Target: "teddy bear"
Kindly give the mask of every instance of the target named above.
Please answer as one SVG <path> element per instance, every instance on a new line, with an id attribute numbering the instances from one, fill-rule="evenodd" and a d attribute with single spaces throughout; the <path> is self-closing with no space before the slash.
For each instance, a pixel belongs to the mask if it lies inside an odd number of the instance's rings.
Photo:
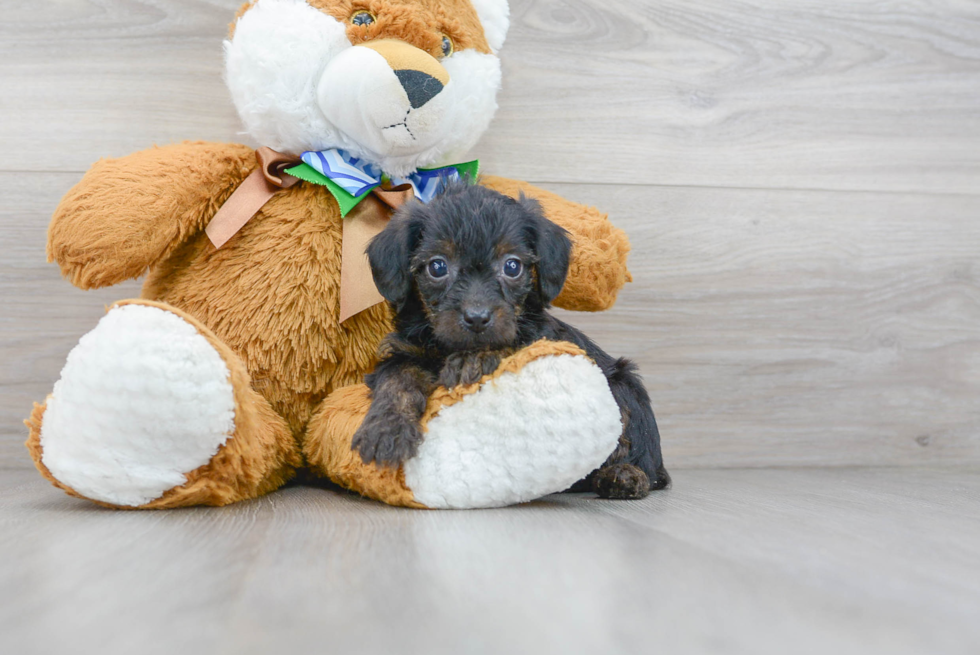
<path id="1" fill-rule="evenodd" d="M 225 44 L 226 82 L 246 132 L 259 146 L 188 141 L 97 162 L 60 202 L 49 226 L 47 252 L 66 278 L 83 290 L 145 276 L 140 298 L 118 301 L 69 354 L 60 378 L 43 404 L 36 404 L 28 421 L 28 449 L 41 473 L 64 492 L 108 507 L 149 509 L 234 503 L 273 491 L 302 472 L 391 505 L 421 508 L 500 507 L 564 490 L 600 466 L 617 445 L 622 418 L 600 370 L 573 344 L 538 342 L 504 359 L 497 370 L 472 386 L 436 389 L 423 418 L 425 437 L 416 455 L 398 467 L 363 461 L 350 442 L 371 401 L 362 377 L 376 364 L 380 341 L 392 328 L 392 313 L 375 289 L 363 248 L 407 199 L 425 202 L 448 181 L 463 178 L 509 195 L 537 198 L 549 218 L 568 230 L 574 245 L 569 275 L 555 306 L 593 312 L 609 308 L 628 277 L 628 238 L 601 213 L 522 182 L 478 173 L 478 164 L 464 157 L 491 124 L 501 79 L 499 52 L 510 24 L 507 0 L 252 0 L 239 9 Z"/>

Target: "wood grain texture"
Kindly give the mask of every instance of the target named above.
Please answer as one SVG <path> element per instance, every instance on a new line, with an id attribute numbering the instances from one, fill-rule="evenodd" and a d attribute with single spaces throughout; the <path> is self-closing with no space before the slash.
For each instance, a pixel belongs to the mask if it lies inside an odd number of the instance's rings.
<path id="1" fill-rule="evenodd" d="M 484 159 L 492 164 L 506 163 L 516 177 L 552 181 L 617 183 L 624 181 L 671 185 L 951 192 L 977 193 L 980 153 L 980 4 L 958 0 L 858 1 L 605 0 L 538 0 L 514 3 L 514 38 L 504 51 L 505 95 L 491 137 L 484 140 Z"/>
<path id="2" fill-rule="evenodd" d="M 0 27 L 0 87 L 17 91 L 0 96 L 0 140 L 7 153 L 1 169 L 17 171 L 85 171 L 98 158 L 124 155 L 150 146 L 195 139 L 237 141 L 241 127 L 222 80 L 222 41 L 240 0 L 168 0 L 145 2 L 130 0 L 66 0 L 61 2 L 31 3 L 11 8 L 9 18 Z"/>
<path id="3" fill-rule="evenodd" d="M 616 354 L 633 358 L 640 364 L 660 418 L 667 457 L 679 466 L 849 465 L 980 462 L 980 221 L 980 200 L 975 197 L 872 193 L 551 185 L 552 190 L 609 210 L 631 236 L 634 251 L 629 263 L 636 282 L 626 287 L 613 311 L 592 315 L 562 314 Z"/>
<path id="4" fill-rule="evenodd" d="M 671 0 L 514 0 L 512 36 L 503 51 L 505 83 L 499 116 L 479 151 L 486 162 L 514 177 L 540 181 L 620 183 L 625 179 L 672 185 L 843 189 L 977 193 L 980 153 L 980 4 L 958 0 L 827 2 L 816 0 L 746 2 Z M 160 0 L 68 0 L 15 7 L 0 29 L 0 86 L 17 91 L 0 97 L 0 140 L 8 151 L 2 170 L 83 170 L 99 157 L 190 138 L 236 140 L 239 126 L 221 80 L 221 43 L 236 1 Z"/>
<path id="5" fill-rule="evenodd" d="M 904 655 L 914 653 L 973 654 L 980 645 L 980 570 L 980 473 L 963 471 L 846 469 L 687 471 L 677 474 L 674 488 L 638 502 L 602 501 L 585 496 L 561 496 L 502 510 L 447 512 L 405 511 L 322 489 L 293 488 L 235 507 L 146 513 L 109 511 L 67 497 L 27 472 L 0 471 L 0 642 L 0 651 L 25 655 L 56 652 L 113 654 L 322 652 L 379 653 L 700 653 Z"/>

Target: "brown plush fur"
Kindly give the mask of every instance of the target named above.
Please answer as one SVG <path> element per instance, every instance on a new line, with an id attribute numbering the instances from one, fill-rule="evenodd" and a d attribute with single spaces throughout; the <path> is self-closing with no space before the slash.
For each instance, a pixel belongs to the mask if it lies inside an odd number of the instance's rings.
<path id="1" fill-rule="evenodd" d="M 412 505 L 397 492 L 374 490 L 394 483 L 389 472 L 380 472 L 350 457 L 350 425 L 325 425 L 344 408 L 343 397 L 327 398 L 332 393 L 359 382 L 374 365 L 380 339 L 392 329 L 388 307 L 381 303 L 340 324 L 338 291 L 342 220 L 336 203 L 325 187 L 303 183 L 280 192 L 222 249 L 216 251 L 202 231 L 216 211 L 256 165 L 253 150 L 234 144 L 187 143 L 135 153 L 120 159 L 99 161 L 66 196 L 53 217 L 48 236 L 48 256 L 76 286 L 86 289 L 110 285 L 149 272 L 141 297 L 159 303 L 191 321 L 217 348 L 232 370 L 238 408 L 236 436 L 209 465 L 189 475 L 188 483 L 149 505 L 163 507 L 191 504 L 223 504 L 269 491 L 283 483 L 300 463 L 296 448 L 319 405 L 327 399 L 304 441 L 306 454 L 320 471 L 344 485 L 395 504 Z M 569 230 L 576 244 L 568 282 L 555 304 L 572 309 L 601 310 L 611 306 L 620 287 L 630 277 L 625 266 L 627 238 L 595 210 L 576 205 L 528 184 L 487 176 L 481 183 L 514 196 L 521 191 L 540 199 L 549 218 Z M 42 406 L 32 414 L 30 450 L 44 474 L 38 437 L 43 413 Z"/>
<path id="2" fill-rule="evenodd" d="M 245 362 L 254 386 L 285 419 L 298 437 L 316 406 L 331 389 L 357 382 L 373 366 L 380 337 L 390 329 L 387 308 L 380 304 L 338 325 L 341 222 L 338 206 L 325 187 L 305 183 L 279 193 L 227 245 L 216 251 L 202 230 L 222 203 L 255 166 L 254 152 L 242 145 L 193 143 L 154 149 L 97 164 L 63 200 L 49 227 L 48 257 L 58 262 L 64 275 L 81 288 L 102 287 L 141 275 L 150 267 L 141 297 L 166 303 L 187 312 L 207 326 Z"/>
<path id="3" fill-rule="evenodd" d="M 490 52 L 478 15 L 468 0 L 414 0 L 410 2 L 400 2 L 396 0 L 308 0 L 309 4 L 340 21 L 348 24 L 348 37 L 351 43 L 356 44 L 371 40 L 389 38 L 399 39 L 417 47 L 437 58 L 442 56 L 442 34 L 448 35 L 452 39 L 457 50 L 472 49 L 485 53 Z M 350 23 L 350 18 L 359 11 L 368 11 L 378 19 L 372 25 L 361 26 Z M 253 6 L 254 2 L 248 2 L 239 9 L 236 19 L 241 17 Z M 229 37 L 234 36 L 235 22 L 230 25 Z"/>
<path id="4" fill-rule="evenodd" d="M 402 469 L 365 464 L 351 446 L 353 436 L 366 414 L 371 402 L 367 385 L 359 384 L 338 390 L 325 401 L 310 422 L 303 446 L 303 451 L 308 464 L 314 472 L 327 477 L 337 483 L 362 495 L 394 505 L 419 508 L 425 507 L 416 502 L 412 493 L 406 486 Z"/>

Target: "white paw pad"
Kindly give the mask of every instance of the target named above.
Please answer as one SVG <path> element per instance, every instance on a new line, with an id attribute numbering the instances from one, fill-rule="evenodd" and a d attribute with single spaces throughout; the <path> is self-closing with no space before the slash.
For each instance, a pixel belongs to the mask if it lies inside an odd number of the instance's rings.
<path id="1" fill-rule="evenodd" d="M 590 360 L 581 356 L 562 355 L 538 358 L 515 374 L 507 373 L 485 384 L 479 391 L 442 410 L 431 421 L 417 456 L 404 464 L 405 481 L 417 501 L 431 508 L 465 508 L 498 507 L 530 500 L 565 489 L 601 465 L 616 447 L 622 428 L 620 413 L 603 374 Z"/>
<path id="2" fill-rule="evenodd" d="M 42 461 L 56 479 L 88 498 L 122 506 L 139 506 L 160 497 L 164 492 L 186 482 L 185 474 L 209 462 L 234 430 L 234 397 L 227 366 L 219 354 L 195 328 L 177 315 L 155 307 L 126 304 L 112 309 L 73 349 L 47 403 L 41 430 Z"/>

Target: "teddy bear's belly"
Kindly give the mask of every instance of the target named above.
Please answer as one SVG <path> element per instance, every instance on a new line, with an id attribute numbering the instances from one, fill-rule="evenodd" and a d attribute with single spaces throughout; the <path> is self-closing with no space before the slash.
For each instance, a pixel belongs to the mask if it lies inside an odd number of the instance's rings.
<path id="1" fill-rule="evenodd" d="M 379 341 L 391 328 L 389 312 L 385 305 L 377 305 L 338 325 L 341 246 L 341 220 L 335 203 L 307 197 L 318 190 L 304 189 L 305 193 L 275 199 L 217 252 L 204 234 L 200 234 L 151 271 L 143 289 L 143 297 L 169 303 L 193 315 L 212 330 L 243 359 L 251 375 L 253 385 L 289 423 L 294 433 L 299 437 L 319 402 L 334 389 L 359 382 L 374 365 Z"/>

